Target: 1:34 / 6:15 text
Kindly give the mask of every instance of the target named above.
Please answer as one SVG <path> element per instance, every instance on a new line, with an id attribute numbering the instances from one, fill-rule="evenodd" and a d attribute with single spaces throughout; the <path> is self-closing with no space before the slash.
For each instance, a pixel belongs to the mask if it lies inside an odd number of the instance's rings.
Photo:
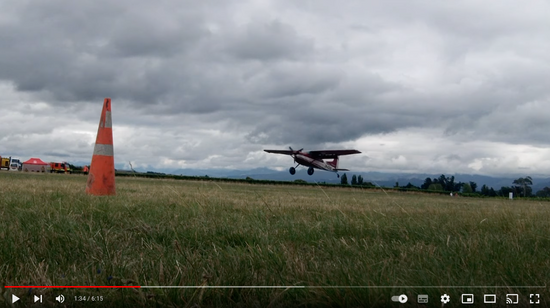
<path id="1" fill-rule="evenodd" d="M 94 301 L 96 302 L 103 301 L 103 296 L 74 296 L 74 300 L 79 302 L 88 301 Z"/>

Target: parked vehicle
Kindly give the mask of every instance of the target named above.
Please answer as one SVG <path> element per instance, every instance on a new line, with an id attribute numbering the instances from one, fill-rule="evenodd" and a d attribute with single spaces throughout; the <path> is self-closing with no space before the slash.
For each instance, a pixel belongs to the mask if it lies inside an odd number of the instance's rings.
<path id="1" fill-rule="evenodd" d="M 0 156 L 0 170 L 4 169 L 8 170 L 10 169 L 11 157 L 4 157 Z"/>
<path id="2" fill-rule="evenodd" d="M 22 169 L 22 164 L 20 160 L 18 159 L 11 159 L 10 168 L 9 170 L 12 171 L 21 171 Z"/>
<path id="3" fill-rule="evenodd" d="M 72 170 L 67 162 L 55 163 L 57 162 L 50 162 L 50 172 L 53 173 L 68 173 L 68 174 L 72 173 Z"/>

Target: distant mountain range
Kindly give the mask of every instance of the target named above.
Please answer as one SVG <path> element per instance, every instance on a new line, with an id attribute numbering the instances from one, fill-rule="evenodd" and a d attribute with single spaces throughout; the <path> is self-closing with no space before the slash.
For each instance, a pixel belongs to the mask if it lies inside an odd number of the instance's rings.
<path id="1" fill-rule="evenodd" d="M 340 183 L 340 179 L 333 173 L 318 170 L 311 176 L 307 175 L 306 169 L 302 168 L 298 169 L 295 175 L 290 175 L 287 170 L 279 171 L 267 168 L 255 168 L 257 169 L 243 170 L 211 169 L 178 169 L 168 173 L 177 175 L 202 176 L 243 179 L 247 177 L 260 180 L 293 181 L 299 179 L 311 182 Z M 393 187 L 397 182 L 400 186 L 404 186 L 410 183 L 416 186 L 422 185 L 427 177 L 434 178 L 439 178 L 441 174 L 435 174 L 417 173 L 413 174 L 405 173 L 361 172 L 345 172 L 350 183 L 353 175 L 362 176 L 365 182 L 370 182 L 378 186 L 387 187 Z M 497 190 L 504 186 L 512 186 L 513 181 L 518 177 L 494 177 L 481 175 L 461 174 L 445 174 L 446 177 L 455 176 L 455 182 L 476 182 L 478 191 L 484 184 Z M 550 187 L 550 178 L 541 178 L 533 177 L 533 193 L 545 187 Z"/>

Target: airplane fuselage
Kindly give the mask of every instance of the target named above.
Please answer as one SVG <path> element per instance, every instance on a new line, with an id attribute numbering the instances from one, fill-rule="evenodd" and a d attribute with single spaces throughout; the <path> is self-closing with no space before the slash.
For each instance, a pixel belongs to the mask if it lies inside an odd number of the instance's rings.
<path id="1" fill-rule="evenodd" d="M 296 163 L 297 163 L 304 166 L 311 167 L 324 170 L 333 172 L 337 172 L 334 167 L 324 161 L 325 160 L 313 158 L 304 153 L 301 152 L 295 155 L 295 159 Z"/>

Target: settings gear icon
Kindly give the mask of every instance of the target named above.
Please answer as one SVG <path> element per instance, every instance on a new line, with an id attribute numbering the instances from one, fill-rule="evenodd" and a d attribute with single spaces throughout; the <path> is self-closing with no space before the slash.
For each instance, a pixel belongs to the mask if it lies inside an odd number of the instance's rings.
<path id="1" fill-rule="evenodd" d="M 441 302 L 444 304 L 446 304 L 450 302 L 450 296 L 447 294 L 445 294 L 441 296 Z"/>

